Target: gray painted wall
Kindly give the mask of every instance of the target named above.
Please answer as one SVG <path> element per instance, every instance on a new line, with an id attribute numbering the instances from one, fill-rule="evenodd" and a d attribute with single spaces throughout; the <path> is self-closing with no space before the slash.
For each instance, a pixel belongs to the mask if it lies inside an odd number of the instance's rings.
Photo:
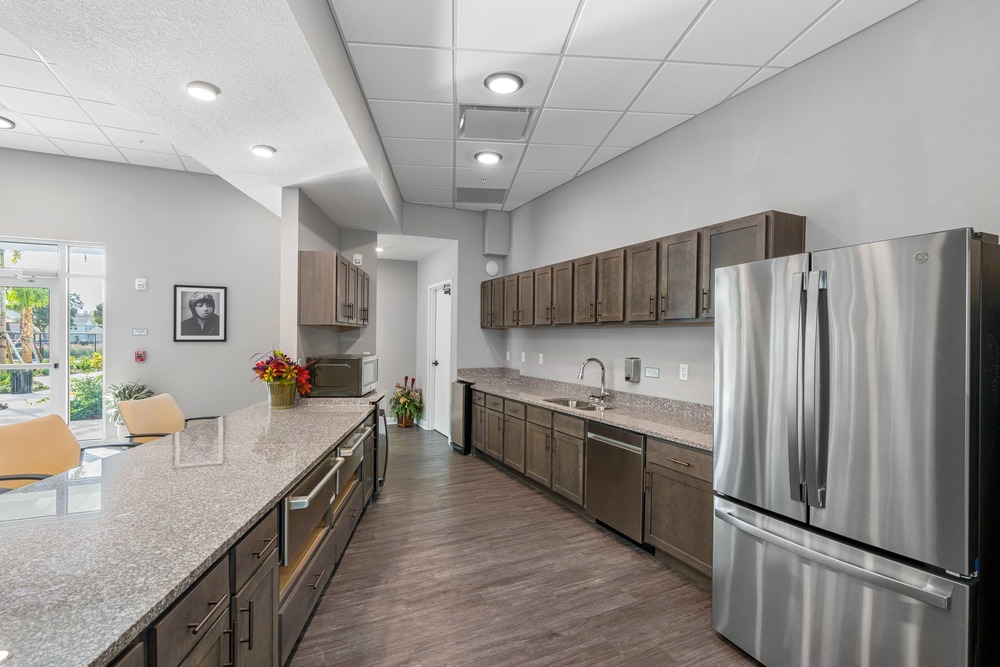
<path id="1" fill-rule="evenodd" d="M 376 333 L 376 343 L 379 359 L 379 388 L 390 393 L 396 383 L 401 383 L 404 376 L 416 374 L 416 327 L 418 304 L 417 293 L 417 263 L 408 261 L 378 260 L 377 314 L 379 323 Z"/>
<path id="2" fill-rule="evenodd" d="M 290 228 L 289 237 L 282 240 L 292 245 L 288 255 L 290 260 L 282 270 L 283 279 L 294 282 L 296 287 L 289 295 L 285 310 L 290 313 L 294 323 L 298 321 L 298 251 L 337 251 L 341 248 L 344 232 L 307 196 L 297 188 L 285 188 L 282 213 L 282 225 Z M 296 326 L 297 341 L 295 358 L 302 360 L 310 356 L 340 353 L 342 333 L 337 329 L 312 326 Z M 334 290 L 333 285 L 320 288 Z"/>
<path id="3" fill-rule="evenodd" d="M 279 266 L 272 254 L 279 242 L 278 218 L 218 177 L 44 154 L 0 149 L 0 235 L 43 239 L 88 241 L 107 245 L 106 320 L 106 376 L 109 383 L 141 379 L 159 393 L 172 393 L 188 416 L 222 414 L 265 399 L 264 388 L 251 382 L 250 357 L 273 346 L 278 338 Z M 223 285 L 228 287 L 228 340 L 223 343 L 173 341 L 173 284 Z M 131 358 L 134 348 L 146 349 L 148 361 L 139 364 Z M 135 277 L 148 278 L 148 290 L 140 292 L 133 289 Z M 133 327 L 148 328 L 148 337 L 132 337 Z"/>
<path id="4" fill-rule="evenodd" d="M 510 273 L 770 209 L 807 215 L 807 250 L 820 249 L 962 226 L 1000 233 L 997 155 L 1000 150 L 1000 126 L 995 117 L 1000 104 L 1000 4 L 992 0 L 923 0 L 875 26 L 514 211 Z M 713 402 L 712 329 L 707 327 L 615 328 L 508 331 L 505 343 L 514 360 L 509 365 L 531 375 L 574 381 L 581 360 L 590 355 L 612 362 L 612 388 L 705 403 Z M 627 387 L 622 378 L 622 358 L 633 354 L 664 370 L 662 378 Z M 678 363 L 690 363 L 690 381 L 677 381 Z M 537 352 L 545 352 L 545 365 L 537 365 Z M 527 363 L 517 361 L 522 350 L 529 354 Z"/>
<path id="5" fill-rule="evenodd" d="M 424 409 L 421 423 L 425 422 L 432 399 L 428 391 L 428 344 L 428 324 L 429 286 L 451 279 L 452 283 L 452 379 L 454 379 L 458 355 L 458 346 L 454 345 L 456 329 L 459 323 L 460 304 L 456 288 L 457 281 L 455 277 L 458 270 L 459 260 L 459 243 L 455 242 L 420 260 L 417 264 L 416 297 L 417 305 L 416 328 L 416 365 L 417 387 L 423 389 L 424 399 Z"/>
<path id="6" fill-rule="evenodd" d="M 377 338 L 376 334 L 378 318 L 377 296 L 378 270 L 377 254 L 375 250 L 377 243 L 377 235 L 374 231 L 344 230 L 342 234 L 342 243 L 341 252 L 352 262 L 354 254 L 360 254 L 362 258 L 361 269 L 369 274 L 369 326 L 358 329 L 348 329 L 342 332 L 340 338 L 340 352 L 348 354 L 376 354 Z"/>

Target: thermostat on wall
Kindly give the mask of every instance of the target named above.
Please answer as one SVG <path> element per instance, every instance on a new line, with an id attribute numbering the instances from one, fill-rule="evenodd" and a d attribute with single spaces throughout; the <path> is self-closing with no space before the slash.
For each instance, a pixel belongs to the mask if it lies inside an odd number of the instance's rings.
<path id="1" fill-rule="evenodd" d="M 353 261 L 354 265 L 359 266 L 363 265 L 362 264 L 363 258 L 361 254 L 360 253 L 356 253 L 354 254 L 353 255 Z"/>

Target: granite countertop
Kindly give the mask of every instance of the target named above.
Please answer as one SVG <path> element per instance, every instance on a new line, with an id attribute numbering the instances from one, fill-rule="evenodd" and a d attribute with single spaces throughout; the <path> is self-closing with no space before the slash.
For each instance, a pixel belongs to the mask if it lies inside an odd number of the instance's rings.
<path id="1" fill-rule="evenodd" d="M 293 410 L 269 410 L 264 402 L 211 421 L 192 422 L 188 429 L 0 496 L 0 641 L 0 649 L 11 652 L 3 667 L 91 665 L 106 665 L 281 499 L 310 468 L 331 452 L 340 439 L 360 424 L 370 408 L 383 393 L 356 399 L 302 398 Z"/>
<path id="2" fill-rule="evenodd" d="M 502 369 L 459 369 L 458 379 L 474 383 L 474 389 L 568 415 L 605 423 L 709 452 L 713 451 L 713 410 L 711 406 L 623 392 L 609 392 L 611 409 L 600 411 L 580 410 L 547 402 L 543 399 L 560 397 L 586 400 L 597 388 L 586 385 L 567 383 L 519 375 L 516 370 Z"/>

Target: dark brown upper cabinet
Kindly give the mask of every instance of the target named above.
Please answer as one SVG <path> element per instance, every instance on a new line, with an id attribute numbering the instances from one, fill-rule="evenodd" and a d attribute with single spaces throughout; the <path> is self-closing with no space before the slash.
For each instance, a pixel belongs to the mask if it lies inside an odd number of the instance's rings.
<path id="1" fill-rule="evenodd" d="M 597 270 L 597 255 L 592 255 L 587 257 L 573 260 L 574 274 L 573 297 L 572 304 L 574 324 L 596 322 L 597 316 L 596 290 Z"/>
<path id="2" fill-rule="evenodd" d="M 504 297 L 503 320 L 502 326 L 507 327 L 517 326 L 518 322 L 518 279 L 516 274 L 503 278 L 503 293 Z"/>
<path id="3" fill-rule="evenodd" d="M 492 286 L 491 281 L 484 281 L 481 283 L 480 302 L 480 324 L 481 328 L 492 328 L 491 318 L 492 314 Z"/>
<path id="4" fill-rule="evenodd" d="M 534 316 L 533 320 L 535 325 L 548 325 L 552 324 L 552 277 L 553 267 L 550 266 L 534 270 Z"/>
<path id="5" fill-rule="evenodd" d="M 552 299 L 551 320 L 552 324 L 558 325 L 573 324 L 574 270 L 574 264 L 571 260 L 553 265 L 552 284 Z"/>
<path id="6" fill-rule="evenodd" d="M 624 322 L 624 282 L 625 248 L 597 254 L 598 265 L 597 284 L 597 318 L 599 322 Z"/>
<path id="7" fill-rule="evenodd" d="M 517 326 L 532 326 L 534 323 L 534 310 L 535 290 L 534 271 L 525 271 L 517 275 L 518 297 Z"/>
<path id="8" fill-rule="evenodd" d="M 492 298 L 491 307 L 491 326 L 494 328 L 500 328 L 504 326 L 504 278 L 497 278 L 491 281 Z"/>
<path id="9" fill-rule="evenodd" d="M 660 320 L 692 319 L 698 317 L 698 278 L 699 232 L 695 230 L 678 234 L 663 238 L 658 241 L 659 259 L 658 315 Z"/>
<path id="10" fill-rule="evenodd" d="M 334 251 L 299 251 L 299 303 L 298 324 L 305 325 L 335 326 L 342 328 L 365 326 L 368 322 L 369 279 L 367 275 L 345 257 Z"/>
<path id="11" fill-rule="evenodd" d="M 657 317 L 657 267 L 658 245 L 655 240 L 631 246 L 625 249 L 625 320 L 631 322 L 655 321 Z"/>
<path id="12" fill-rule="evenodd" d="M 700 278 L 701 308 L 700 317 L 707 318 L 714 317 L 713 281 L 715 269 L 748 262 L 804 252 L 805 217 L 774 211 L 768 211 L 722 223 L 703 229 Z"/>

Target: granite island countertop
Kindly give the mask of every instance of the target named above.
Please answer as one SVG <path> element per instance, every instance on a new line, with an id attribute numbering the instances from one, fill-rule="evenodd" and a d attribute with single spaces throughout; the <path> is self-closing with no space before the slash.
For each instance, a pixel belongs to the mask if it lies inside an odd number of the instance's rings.
<path id="1" fill-rule="evenodd" d="M 313 467 L 362 421 L 372 405 L 384 396 L 381 392 L 357 399 L 302 398 L 293 410 L 269 410 L 264 402 L 213 420 L 192 423 L 184 432 L 160 439 L 5 494 L 0 499 L 0 647 L 11 653 L 3 667 L 106 665 L 260 519 Z"/>
<path id="2" fill-rule="evenodd" d="M 473 383 L 473 389 L 560 413 L 593 421 L 598 421 L 647 435 L 703 450 L 713 452 L 713 411 L 712 406 L 614 391 L 610 392 L 610 404 L 615 407 L 602 411 L 580 410 L 548 402 L 543 399 L 561 397 L 585 400 L 596 389 L 592 386 L 561 382 L 520 375 L 507 369 L 459 369 L 458 379 Z"/>

